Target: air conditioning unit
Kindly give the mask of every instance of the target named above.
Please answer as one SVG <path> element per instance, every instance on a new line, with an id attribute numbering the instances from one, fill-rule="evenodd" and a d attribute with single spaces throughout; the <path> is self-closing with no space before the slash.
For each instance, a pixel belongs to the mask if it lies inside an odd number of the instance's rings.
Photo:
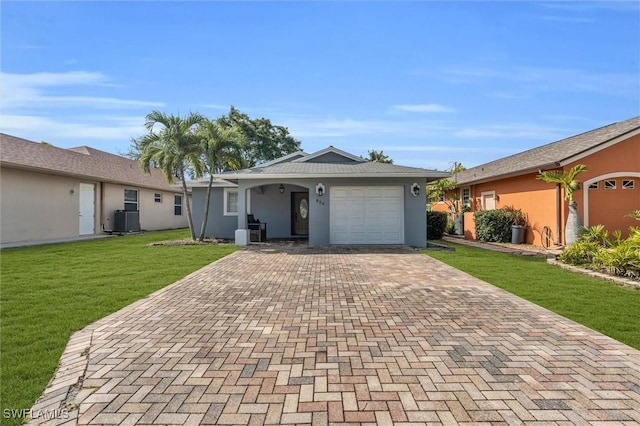
<path id="1" fill-rule="evenodd" d="M 114 224 L 113 231 L 116 232 L 126 233 L 131 232 L 140 232 L 139 211 L 135 210 L 116 210 L 114 213 Z"/>

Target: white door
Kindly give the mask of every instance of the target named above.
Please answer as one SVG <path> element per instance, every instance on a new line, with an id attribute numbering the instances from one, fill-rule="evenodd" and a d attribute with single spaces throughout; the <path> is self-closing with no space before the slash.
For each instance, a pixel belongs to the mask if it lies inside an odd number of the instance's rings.
<path id="1" fill-rule="evenodd" d="M 403 187 L 399 186 L 388 187 L 368 186 L 335 186 L 330 188 L 330 244 L 404 244 L 404 196 Z"/>
<path id="2" fill-rule="evenodd" d="M 481 195 L 481 205 L 483 210 L 492 210 L 496 208 L 495 197 L 495 191 L 491 191 L 489 192 L 482 192 Z"/>
<path id="3" fill-rule="evenodd" d="M 79 188 L 79 235 L 85 235 L 94 234 L 95 218 L 95 184 L 90 184 L 80 183 Z"/>

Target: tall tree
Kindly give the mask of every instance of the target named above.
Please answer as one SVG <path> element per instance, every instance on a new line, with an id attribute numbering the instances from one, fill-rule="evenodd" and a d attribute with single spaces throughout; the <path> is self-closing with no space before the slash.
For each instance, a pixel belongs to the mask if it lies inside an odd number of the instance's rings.
<path id="1" fill-rule="evenodd" d="M 239 111 L 235 107 L 231 106 L 229 113 L 225 116 L 220 118 L 220 122 L 229 127 L 237 127 L 243 134 L 245 141 L 244 155 L 248 167 L 252 167 L 262 162 L 269 161 L 294 152 L 300 150 L 300 141 L 291 136 L 287 128 L 283 126 L 273 125 L 269 119 L 264 118 L 252 119 L 246 114 Z"/>
<path id="2" fill-rule="evenodd" d="M 183 197 L 186 207 L 188 223 L 192 240 L 195 240 L 195 234 L 184 172 L 188 169 L 192 170 L 195 177 L 201 177 L 204 169 L 202 154 L 202 147 L 196 133 L 199 126 L 205 119 L 201 114 L 191 113 L 185 117 L 176 116 L 155 110 L 146 116 L 145 127 L 149 133 L 134 141 L 133 148 L 138 151 L 138 160 L 142 168 L 146 173 L 150 173 L 150 168 L 156 166 L 160 168 L 168 182 L 173 183 L 175 175 L 181 180 Z"/>
<path id="3" fill-rule="evenodd" d="M 393 164 L 393 160 L 389 157 L 382 152 L 384 151 L 369 150 L 367 159 L 370 161 L 374 162 L 383 163 Z"/>
<path id="4" fill-rule="evenodd" d="M 447 204 L 451 213 L 459 213 L 460 207 L 459 203 L 460 197 L 458 193 L 453 193 L 447 200 L 446 195 L 457 187 L 457 174 L 466 168 L 459 162 L 455 161 L 450 164 L 450 168 L 446 171 L 452 174 L 452 178 L 442 178 L 427 185 L 426 190 L 428 200 L 433 203 L 442 200 Z"/>
<path id="5" fill-rule="evenodd" d="M 577 208 L 577 204 L 574 199 L 574 191 L 578 189 L 580 185 L 576 178 L 581 173 L 587 171 L 587 167 L 583 164 L 577 164 L 568 171 L 556 170 L 552 170 L 541 172 L 536 178 L 548 183 L 555 183 L 563 186 L 565 194 L 565 199 L 569 201 L 569 211 L 565 228 L 565 244 L 568 246 L 577 241 L 581 227 L 581 220 Z"/>
<path id="6" fill-rule="evenodd" d="M 204 209 L 204 214 L 199 236 L 200 241 L 204 240 L 209 212 L 209 207 L 213 182 L 213 175 L 225 171 L 239 169 L 243 163 L 243 136 L 241 131 L 235 126 L 226 126 L 223 121 L 219 120 L 213 121 L 206 119 L 201 125 L 198 134 L 201 140 L 205 170 L 209 177 Z"/>

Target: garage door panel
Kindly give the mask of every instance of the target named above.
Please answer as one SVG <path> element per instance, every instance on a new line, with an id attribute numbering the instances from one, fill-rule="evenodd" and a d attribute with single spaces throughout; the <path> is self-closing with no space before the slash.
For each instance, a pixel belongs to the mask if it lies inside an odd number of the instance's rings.
<path id="1" fill-rule="evenodd" d="M 404 194 L 403 187 L 339 187 L 331 187 L 330 194 L 330 244 L 404 244 Z"/>

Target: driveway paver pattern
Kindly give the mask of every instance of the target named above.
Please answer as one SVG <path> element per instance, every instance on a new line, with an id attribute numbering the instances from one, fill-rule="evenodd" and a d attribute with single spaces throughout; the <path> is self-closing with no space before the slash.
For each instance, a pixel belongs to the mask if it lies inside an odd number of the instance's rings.
<path id="1" fill-rule="evenodd" d="M 472 424 L 640 424 L 640 352 L 405 247 L 383 248 L 351 247 L 325 248 L 260 246 L 240 251 L 209 265 L 182 280 L 87 327 L 74 338 L 62 359 L 85 360 L 86 370 L 71 400 L 79 408 L 68 422 L 83 424 Z"/>

